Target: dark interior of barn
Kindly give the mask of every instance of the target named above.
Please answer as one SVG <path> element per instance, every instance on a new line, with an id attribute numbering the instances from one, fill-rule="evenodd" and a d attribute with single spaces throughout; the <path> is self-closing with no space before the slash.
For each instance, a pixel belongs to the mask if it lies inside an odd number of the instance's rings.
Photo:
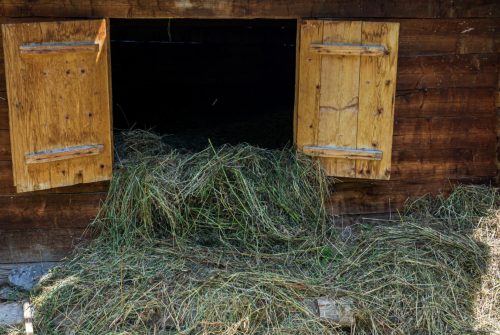
<path id="1" fill-rule="evenodd" d="M 183 147 L 194 148 L 206 146 L 209 139 L 214 145 L 246 143 L 267 148 L 277 148 L 292 144 L 293 135 L 293 117 L 295 86 L 296 20 L 214 20 L 166 19 L 145 20 L 111 19 L 111 48 L 113 103 L 113 128 L 118 129 L 146 129 L 165 134 L 171 134 Z"/>

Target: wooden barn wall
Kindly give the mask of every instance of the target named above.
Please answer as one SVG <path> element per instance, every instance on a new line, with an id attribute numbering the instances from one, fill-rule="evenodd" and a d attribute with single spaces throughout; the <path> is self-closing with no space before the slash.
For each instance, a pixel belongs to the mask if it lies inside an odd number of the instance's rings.
<path id="1" fill-rule="evenodd" d="M 355 1 L 285 0 L 262 1 L 224 0 L 159 1 L 137 0 L 98 1 L 44 0 L 3 0 L 0 4 L 0 23 L 51 19 L 47 17 L 240 17 L 323 17 L 395 20 L 401 23 L 397 95 L 396 99 L 392 181 L 343 181 L 335 185 L 335 192 L 330 200 L 331 207 L 337 214 L 366 214 L 385 213 L 396 210 L 409 197 L 417 197 L 427 193 L 447 192 L 453 182 L 477 183 L 493 181 L 497 175 L 497 158 L 500 154 L 497 144 L 499 104 L 500 4 L 495 0 L 440 1 L 436 0 L 409 1 L 359 0 Z M 105 195 L 107 184 L 83 185 L 35 193 L 16 195 L 12 183 L 8 113 L 2 47 L 0 42 L 0 263 L 29 262 L 56 260 L 69 252 L 95 214 L 99 204 Z"/>

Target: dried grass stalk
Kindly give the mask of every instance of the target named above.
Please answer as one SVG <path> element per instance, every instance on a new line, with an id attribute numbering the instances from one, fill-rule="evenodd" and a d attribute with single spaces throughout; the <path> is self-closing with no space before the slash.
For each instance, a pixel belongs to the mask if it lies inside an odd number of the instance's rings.
<path id="1" fill-rule="evenodd" d="M 48 275 L 33 296 L 37 309 L 37 329 L 41 334 L 65 334 L 68 330 L 78 334 L 270 334 L 459 334 L 477 334 L 487 331 L 498 331 L 498 268 L 493 270 L 491 255 L 498 252 L 498 211 L 499 195 L 495 188 L 480 186 L 459 186 L 449 198 L 424 198 L 409 205 L 400 222 L 383 222 L 378 226 L 361 232 L 346 240 L 335 234 L 323 205 L 329 183 L 316 163 L 289 150 L 270 151 L 245 145 L 216 148 L 210 146 L 197 154 L 174 151 L 166 139 L 147 133 L 132 133 L 122 154 L 108 198 L 92 229 L 100 230 L 100 236 L 88 246 L 81 247 L 62 265 Z M 352 329 L 345 329 L 312 313 L 304 302 L 315 297 L 343 298 L 353 302 L 356 316 Z M 484 315 L 477 317 L 475 309 Z"/>

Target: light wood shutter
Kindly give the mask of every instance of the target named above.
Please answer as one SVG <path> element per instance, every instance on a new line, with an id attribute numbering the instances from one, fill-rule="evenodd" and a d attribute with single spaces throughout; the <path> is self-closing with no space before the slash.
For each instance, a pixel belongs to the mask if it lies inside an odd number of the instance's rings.
<path id="1" fill-rule="evenodd" d="M 398 45 L 399 24 L 379 22 L 308 20 L 302 22 L 300 33 L 296 140 L 297 148 L 307 154 L 319 157 L 328 175 L 342 177 L 381 179 L 389 179 L 390 176 Z"/>
<path id="2" fill-rule="evenodd" d="M 3 33 L 9 109 L 11 142 L 14 182 L 18 192 L 24 192 L 105 180 L 110 180 L 112 173 L 112 147 L 109 60 L 109 37 L 106 19 L 80 21 L 48 22 L 13 24 L 2 25 Z"/>

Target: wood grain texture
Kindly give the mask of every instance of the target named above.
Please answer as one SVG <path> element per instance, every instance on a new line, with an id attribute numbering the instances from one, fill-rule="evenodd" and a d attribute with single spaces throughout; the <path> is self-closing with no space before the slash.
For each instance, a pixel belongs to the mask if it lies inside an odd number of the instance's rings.
<path id="1" fill-rule="evenodd" d="M 5 91 L 6 93 L 6 84 L 5 69 L 3 59 L 0 59 L 0 92 L 4 93 Z M 3 44 L 3 42 L 0 42 L 0 44 Z"/>
<path id="2" fill-rule="evenodd" d="M 112 166 L 111 115 L 108 60 L 109 42 L 105 20 L 77 21 L 10 24 L 2 26 L 7 69 L 11 138 L 14 179 L 18 192 L 25 192 L 111 179 Z M 89 143 L 101 143 L 105 146 L 102 154 L 63 161 L 32 165 L 27 165 L 23 157 L 29 153 L 82 145 Z M 99 44 L 99 53 L 70 53 L 43 55 L 32 57 L 23 57 L 20 53 L 20 46 L 32 43 L 63 43 L 74 42 L 78 43 L 93 41 Z"/>
<path id="3" fill-rule="evenodd" d="M 491 117 L 495 105 L 493 97 L 494 89 L 490 88 L 447 88 L 445 89 L 434 89 L 420 90 L 398 91 L 396 95 L 395 108 L 395 119 L 402 118 L 443 117 L 476 117 L 480 116 L 487 117 Z"/>
<path id="4" fill-rule="evenodd" d="M 382 150 L 384 154 L 381 161 L 356 161 L 356 174 L 357 178 L 381 179 L 389 179 L 391 168 L 392 139 L 394 123 L 394 103 L 396 87 L 399 23 L 381 23 L 363 22 L 362 31 L 362 44 L 369 44 L 384 45 L 388 52 L 384 57 L 361 57 L 360 63 L 359 112 L 357 130 L 357 148 Z"/>
<path id="5" fill-rule="evenodd" d="M 392 135 L 398 47 L 397 47 L 399 23 L 348 21 L 319 21 L 308 20 L 303 23 L 301 34 L 306 37 L 300 41 L 300 55 L 299 90 L 297 114 L 298 118 L 298 129 L 301 133 L 297 137 L 297 146 L 300 151 L 305 146 L 325 146 L 380 150 L 384 153 L 382 160 L 375 162 L 357 162 L 352 160 L 337 158 L 319 158 L 328 175 L 339 177 L 355 177 L 377 179 L 388 179 L 390 175 Z M 310 62 L 318 57 L 318 52 L 306 52 L 312 45 L 333 43 L 367 45 L 380 45 L 389 52 L 380 57 L 367 57 L 356 55 L 344 55 L 320 54 L 320 64 Z M 304 28 L 314 23 L 323 26 L 323 31 L 312 38 Z M 316 73 L 314 80 L 310 80 L 309 73 Z M 317 80 L 318 67 L 320 72 L 319 84 Z M 301 125 L 301 119 L 310 121 Z M 316 102 L 319 88 L 319 104 Z"/>
<path id="6" fill-rule="evenodd" d="M 80 184 L 76 185 L 57 188 L 29 193 L 30 195 L 40 195 L 56 193 L 63 194 L 75 194 L 86 193 L 107 192 L 109 185 L 109 181 L 104 181 L 95 183 L 87 184 Z M 12 165 L 12 161 L 0 161 L 0 195 L 16 195 L 16 190 L 14 185 Z M 23 193 L 27 195 L 28 193 Z"/>
<path id="7" fill-rule="evenodd" d="M 75 53 L 97 53 L 99 50 L 99 44 L 94 41 L 83 41 L 79 42 L 56 42 L 34 43 L 22 44 L 19 48 L 21 56 L 27 56 L 48 55 L 52 54 Z"/>
<path id="8" fill-rule="evenodd" d="M 350 160 L 357 160 L 361 159 L 368 160 L 381 160 L 382 158 L 383 152 L 379 150 L 365 149 L 354 149 L 345 147 L 323 146 L 303 146 L 303 152 L 308 155 L 315 157 L 336 158 L 340 158 Z"/>
<path id="9" fill-rule="evenodd" d="M 498 64 L 500 60 L 499 54 L 477 54 L 473 55 L 454 55 L 399 57 L 398 64 L 397 89 L 402 90 L 461 87 L 466 88 L 491 88 L 495 87 L 498 73 Z"/>
<path id="10" fill-rule="evenodd" d="M 347 181 L 336 183 L 333 187 L 334 192 L 328 202 L 328 206 L 331 212 L 337 214 L 362 214 L 367 215 L 377 213 L 393 213 L 402 207 L 407 201 L 411 201 L 427 194 L 448 194 L 457 182 L 463 182 L 463 180 L 444 179 L 430 180 L 424 181 L 412 181 L 408 180 L 400 181 L 369 181 L 363 180 Z M 490 183 L 492 178 L 477 177 L 466 179 L 468 183 Z"/>
<path id="11" fill-rule="evenodd" d="M 299 149 L 305 145 L 317 145 L 317 132 L 319 103 L 321 86 L 321 56 L 317 54 L 311 54 L 307 46 L 316 41 L 322 41 L 323 37 L 323 21 L 308 20 L 301 22 L 300 28 L 300 37 L 298 65 L 297 106 L 297 110 L 296 114 L 297 120 L 296 142 Z"/>
<path id="12" fill-rule="evenodd" d="M 495 150 L 494 145 L 489 145 L 491 146 L 483 148 L 480 150 L 476 150 L 473 148 L 444 148 L 446 149 L 437 148 L 416 150 L 412 148 L 404 148 L 393 151 L 394 160 L 395 162 L 416 163 L 435 163 L 458 162 L 482 162 L 491 161 L 493 155 Z"/>
<path id="13" fill-rule="evenodd" d="M 321 146 L 328 146 L 357 148 L 357 132 L 359 97 L 359 78 L 360 56 L 351 56 L 347 57 L 328 55 L 321 55 L 321 67 L 320 100 L 319 109 L 313 112 L 319 115 L 319 121 L 316 128 L 317 134 L 316 145 Z M 324 21 L 322 43 L 361 43 L 361 21 L 348 22 L 332 21 Z M 330 175 L 352 177 L 356 176 L 355 161 L 344 159 L 321 158 L 321 161 L 325 169 Z M 302 41 L 302 46 L 307 47 Z"/>
<path id="14" fill-rule="evenodd" d="M 401 20 L 395 20 L 401 24 L 399 50 L 401 56 L 411 56 L 419 55 L 426 56 L 431 55 L 454 54 L 477 54 L 496 53 L 500 52 L 500 20 L 494 19 L 433 19 L 429 20 L 413 19 L 405 19 Z"/>
<path id="15" fill-rule="evenodd" d="M 9 128 L 8 107 L 6 96 L 6 92 L 0 92 L 0 130 L 8 130 Z"/>
<path id="16" fill-rule="evenodd" d="M 328 55 L 351 56 L 382 56 L 386 53 L 386 49 L 382 46 L 372 45 L 364 45 L 344 43 L 314 43 L 310 45 L 310 51 L 318 53 L 321 55 Z"/>
<path id="17" fill-rule="evenodd" d="M 24 262 L 57 261 L 69 254 L 77 243 L 81 242 L 85 229 L 97 213 L 100 203 L 105 197 L 107 193 L 71 194 L 43 194 L 31 193 L 22 195 L 0 196 L 0 263 L 17 263 Z"/>
<path id="18" fill-rule="evenodd" d="M 389 213 L 394 211 L 402 206 L 407 200 L 430 193 L 448 193 L 451 185 L 447 182 L 441 181 L 430 183 L 418 183 L 391 181 L 353 182 L 347 181 L 334 184 L 334 191 L 328 202 L 328 206 L 332 213 L 345 214 L 343 213 L 356 214 Z"/>
<path id="19" fill-rule="evenodd" d="M 43 194 L 29 193 L 31 194 L 13 195 L 9 196 L 5 195 L 0 196 L 0 205 L 2 209 L 0 212 L 0 227 L 3 231 L 14 230 L 19 230 L 33 228 L 43 228 L 47 229 L 60 228 L 85 228 L 90 223 L 97 213 L 100 204 L 106 196 L 106 193 L 57 194 Z"/>
<path id="20" fill-rule="evenodd" d="M 11 151 L 10 138 L 10 134 L 8 130 L 0 130 L 0 161 L 11 161 Z"/>
<path id="21" fill-rule="evenodd" d="M 0 229 L 0 261 L 4 263 L 46 262 L 59 261 L 70 254 L 76 245 L 87 240 L 84 236 L 85 230 L 76 228 L 56 229 L 38 229 L 32 228 L 27 230 L 17 231 L 10 230 L 6 231 Z"/>
<path id="22" fill-rule="evenodd" d="M 471 136 L 487 132 L 492 136 L 495 126 L 494 115 L 486 117 L 471 117 L 467 116 L 459 117 L 433 117 L 411 118 L 398 118 L 395 122 L 394 135 L 399 136 L 409 136 L 413 134 L 417 134 L 420 136 L 427 136 L 434 134 L 441 136 L 451 136 L 453 133 L 462 132 Z"/>
<path id="23" fill-rule="evenodd" d="M 92 144 L 90 145 L 83 145 L 71 147 L 59 148 L 25 154 L 25 160 L 27 164 L 37 164 L 71 159 L 101 154 L 105 147 L 101 144 Z"/>
<path id="24" fill-rule="evenodd" d="M 41 16 L 98 17 L 142 18 L 147 17 L 189 17 L 212 18 L 266 18 L 289 17 L 399 17 L 404 18 L 409 16 L 418 18 L 471 17 L 500 17 L 500 6 L 496 0 L 468 0 L 456 1 L 428 0 L 412 1 L 408 0 L 394 1 L 389 4 L 383 0 L 358 0 L 354 1 L 342 0 L 323 1 L 319 0 L 269 0 L 265 1 L 227 0 L 119 0 L 98 1 L 84 0 L 79 1 L 65 0 L 3 0 L 0 4 L 0 16 Z"/>
<path id="25" fill-rule="evenodd" d="M 413 181 L 419 181 L 423 183 L 439 183 L 445 180 L 455 180 L 467 183 L 479 178 L 482 180 L 492 180 L 496 173 L 495 169 L 492 165 L 490 159 L 486 161 L 480 162 L 474 162 L 466 161 L 458 162 L 452 161 L 435 163 L 431 162 L 424 163 L 420 162 L 395 162 L 392 167 L 392 172 L 391 180 L 403 182 L 407 181 L 410 175 Z M 400 209 L 397 206 L 394 210 Z"/>

